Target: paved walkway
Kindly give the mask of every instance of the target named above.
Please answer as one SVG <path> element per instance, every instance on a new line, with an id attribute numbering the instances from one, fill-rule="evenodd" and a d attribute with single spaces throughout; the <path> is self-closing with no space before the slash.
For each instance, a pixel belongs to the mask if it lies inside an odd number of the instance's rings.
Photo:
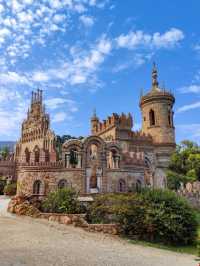
<path id="1" fill-rule="evenodd" d="M 79 228 L 75 228 L 72 226 L 67 226 L 50 223 L 46 221 L 34 219 L 27 217 L 18 217 L 6 214 L 6 207 L 9 200 L 0 196 L 0 266 L 98 266 L 173 266 L 197 266 L 193 256 L 182 254 L 136 245 L 128 244 L 127 242 L 116 237 L 112 237 L 101 234 L 91 233 L 86 232 Z"/>

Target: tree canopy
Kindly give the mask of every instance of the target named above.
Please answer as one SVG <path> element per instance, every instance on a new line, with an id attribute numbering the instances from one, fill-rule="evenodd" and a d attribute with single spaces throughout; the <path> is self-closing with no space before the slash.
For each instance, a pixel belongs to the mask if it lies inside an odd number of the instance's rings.
<path id="1" fill-rule="evenodd" d="M 176 150 L 172 156 L 171 159 L 167 175 L 168 177 L 168 184 L 169 188 L 174 189 L 178 189 L 180 185 L 181 182 L 184 183 L 200 180 L 200 147 L 197 143 L 187 140 L 183 140 L 178 146 L 177 144 Z"/>
<path id="2" fill-rule="evenodd" d="M 6 160 L 9 154 L 9 148 L 6 146 L 5 146 L 0 150 L 0 154 L 3 160 Z"/>

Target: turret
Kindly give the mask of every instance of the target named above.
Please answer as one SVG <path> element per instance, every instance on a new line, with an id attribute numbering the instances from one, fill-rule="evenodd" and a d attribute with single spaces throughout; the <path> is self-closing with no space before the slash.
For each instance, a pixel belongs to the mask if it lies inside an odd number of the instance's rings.
<path id="1" fill-rule="evenodd" d="M 94 135 L 97 133 L 97 129 L 99 121 L 99 119 L 96 114 L 96 109 L 94 109 L 93 116 L 91 118 L 91 134 Z"/>
<path id="2" fill-rule="evenodd" d="M 173 120 L 173 107 L 175 99 L 172 93 L 163 89 L 159 88 L 158 78 L 157 80 L 158 74 L 157 69 L 154 63 L 152 73 L 152 86 L 150 91 L 145 96 L 141 95 L 140 104 L 142 115 L 142 130 L 145 134 L 149 134 L 152 136 L 154 143 L 161 144 L 170 144 L 175 145 L 175 130 Z"/>

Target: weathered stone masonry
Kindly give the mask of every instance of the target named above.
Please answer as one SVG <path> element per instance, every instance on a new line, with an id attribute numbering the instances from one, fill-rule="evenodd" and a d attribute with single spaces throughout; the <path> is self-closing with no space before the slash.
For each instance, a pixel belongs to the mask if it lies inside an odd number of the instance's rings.
<path id="1" fill-rule="evenodd" d="M 18 194 L 36 195 L 45 195 L 49 192 L 62 187 L 68 186 L 74 188 L 82 194 L 131 191 L 134 189 L 138 189 L 142 186 L 163 187 L 166 185 L 166 180 L 165 171 L 168 165 L 170 156 L 174 150 L 175 146 L 175 130 L 173 122 L 173 105 L 175 100 L 173 95 L 169 92 L 160 88 L 157 79 L 157 70 L 155 65 L 152 72 L 152 87 L 146 95 L 142 95 L 140 101 L 140 106 L 142 114 L 142 128 L 139 132 L 132 131 L 133 123 L 131 114 L 113 114 L 105 120 L 100 121 L 95 112 L 91 119 L 91 135 L 81 140 L 74 139 L 65 142 L 62 147 L 62 158 L 61 160 L 56 157 L 55 144 L 56 138 L 54 133 L 50 128 L 50 119 L 43 106 L 42 91 L 33 92 L 30 109 L 27 114 L 27 118 L 22 125 L 21 137 L 16 146 L 15 158 L 16 166 L 16 174 L 18 178 Z"/>

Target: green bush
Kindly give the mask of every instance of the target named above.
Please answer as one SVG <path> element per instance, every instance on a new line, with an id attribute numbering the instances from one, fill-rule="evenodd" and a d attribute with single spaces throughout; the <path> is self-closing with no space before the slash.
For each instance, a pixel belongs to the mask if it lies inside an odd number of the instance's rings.
<path id="1" fill-rule="evenodd" d="M 197 223 L 195 214 L 192 208 L 187 203 L 185 200 L 179 197 L 174 193 L 170 191 L 156 190 L 144 190 L 140 194 L 108 195 L 102 195 L 96 198 L 90 208 L 88 217 L 90 222 L 97 223 L 120 223 L 122 234 L 142 240 L 146 240 L 154 242 L 159 242 L 167 244 L 178 244 L 185 245 L 195 241 L 197 230 Z"/>
<path id="2" fill-rule="evenodd" d="M 5 180 L 0 177 L 0 195 L 3 195 L 4 193 L 4 189 L 6 185 L 6 180 Z"/>
<path id="3" fill-rule="evenodd" d="M 11 184 L 7 184 L 4 188 L 4 194 L 8 196 L 12 196 L 16 195 L 17 185 L 16 183 L 9 183 Z"/>
<path id="4" fill-rule="evenodd" d="M 78 200 L 78 195 L 73 189 L 69 188 L 61 188 L 63 189 L 58 189 L 57 191 L 49 193 L 46 199 L 42 202 L 42 206 L 41 208 L 43 212 L 60 213 L 80 213 L 82 210 Z"/>

